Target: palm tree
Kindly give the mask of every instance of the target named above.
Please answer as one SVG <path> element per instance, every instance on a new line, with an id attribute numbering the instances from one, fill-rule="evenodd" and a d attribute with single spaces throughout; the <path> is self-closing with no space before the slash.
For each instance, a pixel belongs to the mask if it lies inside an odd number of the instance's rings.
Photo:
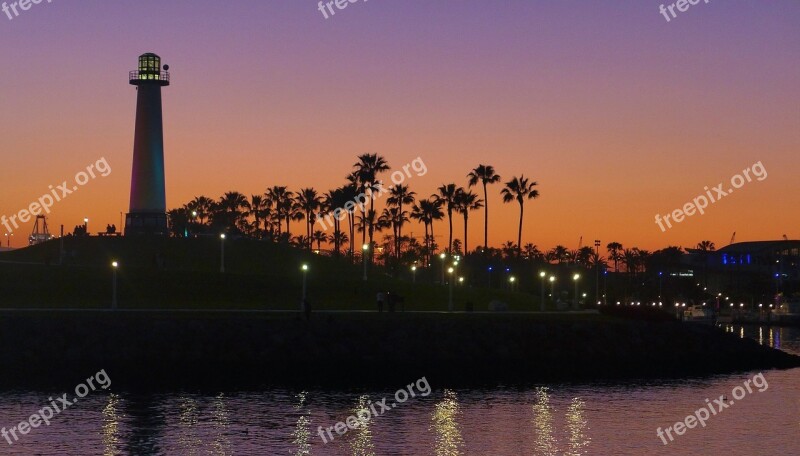
<path id="1" fill-rule="evenodd" d="M 519 178 L 515 177 L 510 181 L 506 182 L 501 192 L 504 202 L 508 203 L 516 200 L 520 206 L 520 211 L 517 248 L 520 249 L 522 235 L 524 208 L 524 203 L 526 199 L 535 199 L 539 197 L 539 192 L 534 188 L 538 185 L 537 182 L 531 182 L 522 175 Z"/>
<path id="2" fill-rule="evenodd" d="M 265 220 L 271 210 L 271 205 L 269 200 L 265 196 L 259 195 L 251 195 L 250 202 L 250 211 L 248 215 L 254 216 L 255 224 L 255 236 L 260 238 L 260 230 L 262 217 Z M 265 223 L 265 230 L 266 228 L 266 221 Z"/>
<path id="3" fill-rule="evenodd" d="M 449 184 L 444 184 L 437 189 L 438 193 L 432 196 L 437 199 L 441 205 L 446 207 L 449 224 L 448 252 L 452 252 L 453 235 L 452 222 L 452 215 L 455 208 L 455 202 L 456 196 L 461 189 L 453 183 Z"/>
<path id="4" fill-rule="evenodd" d="M 200 224 L 204 225 L 206 220 L 210 217 L 215 203 L 212 199 L 204 196 L 195 197 L 195 198 L 187 204 L 188 210 L 197 214 L 196 216 Z"/>
<path id="5" fill-rule="evenodd" d="M 317 231 L 314 231 L 311 237 L 311 241 L 317 243 L 317 251 L 321 251 L 321 243 L 324 242 L 328 242 L 329 238 L 324 231 L 320 230 L 315 230 Z"/>
<path id="6" fill-rule="evenodd" d="M 312 247 L 312 229 L 314 222 L 313 216 L 319 208 L 321 203 L 321 199 L 317 192 L 314 188 L 302 188 L 297 194 L 296 200 L 299 209 L 305 214 L 308 245 L 309 251 Z"/>
<path id="7" fill-rule="evenodd" d="M 696 248 L 702 252 L 707 253 L 715 251 L 715 243 L 707 240 L 705 240 L 697 244 Z"/>
<path id="8" fill-rule="evenodd" d="M 464 253 L 465 255 L 469 254 L 468 245 L 468 215 L 470 211 L 477 210 L 484 206 L 483 204 L 483 200 L 479 199 L 477 195 L 470 190 L 465 190 L 460 188 L 456 195 L 455 202 L 456 210 L 464 215 Z"/>
<path id="9" fill-rule="evenodd" d="M 282 235 L 282 227 L 284 220 L 286 224 L 286 232 L 288 237 L 291 237 L 290 232 L 290 220 L 293 218 L 292 209 L 294 205 L 294 194 L 285 186 L 273 186 L 267 190 L 266 195 L 267 200 L 270 201 L 270 206 L 275 207 L 276 225 L 278 229 L 278 236 Z"/>
<path id="10" fill-rule="evenodd" d="M 363 154 L 357 157 L 358 161 L 353 165 L 355 169 L 355 175 L 362 191 L 371 196 L 373 192 L 380 190 L 380 181 L 377 179 L 379 174 L 390 169 L 387 161 L 382 157 L 376 154 Z M 362 223 L 367 223 L 370 219 L 366 214 L 366 208 L 362 207 Z M 370 225 L 369 234 L 370 245 L 372 245 L 373 239 L 374 227 Z M 374 210 L 374 197 L 370 197 L 370 210 Z M 362 232 L 366 231 L 363 226 Z"/>
<path id="11" fill-rule="evenodd" d="M 567 261 L 569 257 L 569 250 L 565 246 L 561 245 L 556 245 L 550 252 L 550 258 L 555 261 L 560 265 Z"/>
<path id="12" fill-rule="evenodd" d="M 354 215 L 355 207 L 354 205 L 348 205 L 347 202 L 355 201 L 358 195 L 358 187 L 351 178 L 354 175 L 348 176 L 349 183 L 341 188 L 342 193 L 341 196 L 342 200 L 345 201 L 344 208 L 348 215 L 349 237 L 349 256 L 354 261 L 355 226 L 355 219 Z"/>
<path id="13" fill-rule="evenodd" d="M 543 258 L 544 254 L 539 250 L 537 246 L 531 243 L 527 243 L 523 248 L 523 255 L 525 259 L 530 260 L 539 260 Z"/>
<path id="14" fill-rule="evenodd" d="M 628 274 L 632 276 L 636 274 L 639 260 L 638 248 L 635 247 L 631 249 L 624 249 L 622 256 L 623 263 L 625 264 Z"/>
<path id="15" fill-rule="evenodd" d="M 485 218 L 484 229 L 484 248 L 488 247 L 488 202 L 487 185 L 499 182 L 501 177 L 495 173 L 493 166 L 481 164 L 470 172 L 468 175 L 469 180 L 468 185 L 470 188 L 476 185 L 479 181 L 483 184 L 485 206 L 484 207 Z M 466 236 L 465 238 L 465 249 L 466 247 Z"/>
<path id="16" fill-rule="evenodd" d="M 615 262 L 614 263 L 615 268 L 615 272 L 618 272 L 618 264 L 623 258 L 622 254 L 623 250 L 623 244 L 616 242 L 612 242 L 607 245 L 607 250 L 609 254 L 609 259 Z"/>
<path id="17" fill-rule="evenodd" d="M 593 248 L 589 246 L 584 246 L 575 252 L 574 258 L 576 263 L 585 267 L 589 267 L 592 263 L 595 252 Z"/>
<path id="18" fill-rule="evenodd" d="M 216 219 L 215 222 L 227 228 L 233 228 L 241 230 L 245 218 L 250 205 L 246 196 L 238 192 L 227 192 L 222 196 L 217 204 L 217 209 L 214 215 Z"/>
<path id="19" fill-rule="evenodd" d="M 404 213 L 403 208 L 403 204 L 414 204 L 416 193 L 412 191 L 409 191 L 409 186 L 400 184 L 390 188 L 390 196 L 387 200 L 387 205 L 390 207 L 396 207 L 401 215 Z M 395 242 L 396 242 L 396 253 L 398 260 L 400 257 L 400 241 L 402 234 L 402 227 L 404 222 L 401 217 L 397 230 Z"/>
<path id="20" fill-rule="evenodd" d="M 420 200 L 413 205 L 410 217 L 424 224 L 425 232 L 425 248 L 428 254 L 426 263 L 430 263 L 430 257 L 433 253 L 433 221 L 442 219 L 444 215 L 438 200 L 434 198 Z M 429 233 L 430 226 L 430 235 Z"/>

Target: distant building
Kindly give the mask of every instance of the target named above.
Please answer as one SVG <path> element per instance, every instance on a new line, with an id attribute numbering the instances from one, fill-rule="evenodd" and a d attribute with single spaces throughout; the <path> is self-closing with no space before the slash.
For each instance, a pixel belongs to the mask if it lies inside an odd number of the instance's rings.
<path id="1" fill-rule="evenodd" d="M 739 293 L 764 296 L 782 293 L 787 296 L 800 291 L 800 240 L 779 240 L 777 241 L 759 241 L 735 243 L 712 252 L 703 252 L 698 250 L 688 249 L 694 269 L 695 275 L 706 279 L 709 287 L 716 289 L 724 289 L 731 293 Z"/>

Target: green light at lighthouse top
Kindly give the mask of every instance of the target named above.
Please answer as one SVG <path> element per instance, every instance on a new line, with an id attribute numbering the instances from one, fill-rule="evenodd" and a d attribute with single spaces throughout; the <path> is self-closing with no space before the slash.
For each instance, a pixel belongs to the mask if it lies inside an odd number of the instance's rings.
<path id="1" fill-rule="evenodd" d="M 170 75 L 168 71 L 169 66 L 164 64 L 163 72 L 161 68 L 161 58 L 157 55 L 153 53 L 145 53 L 139 57 L 138 70 L 129 73 L 130 84 L 135 85 L 155 84 L 163 86 L 169 85 Z"/>

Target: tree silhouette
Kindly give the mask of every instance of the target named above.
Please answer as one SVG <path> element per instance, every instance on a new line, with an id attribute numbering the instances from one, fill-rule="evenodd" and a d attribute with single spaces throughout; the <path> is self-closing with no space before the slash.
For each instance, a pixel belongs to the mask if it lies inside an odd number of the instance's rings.
<path id="1" fill-rule="evenodd" d="M 484 209 L 484 248 L 488 248 L 488 201 L 487 186 L 500 181 L 501 177 L 495 173 L 493 166 L 482 164 L 472 170 L 468 175 L 469 180 L 468 185 L 471 188 L 481 182 L 484 190 L 484 200 L 485 204 Z M 466 235 L 465 237 L 465 248 L 466 246 Z"/>
<path id="2" fill-rule="evenodd" d="M 537 182 L 531 182 L 522 175 L 519 178 L 515 177 L 511 180 L 505 183 L 505 187 L 501 192 L 504 202 L 507 203 L 517 200 L 520 210 L 517 248 L 520 249 L 522 238 L 522 234 L 524 210 L 524 204 L 526 200 L 539 198 L 539 192 L 534 188 L 538 185 Z"/>

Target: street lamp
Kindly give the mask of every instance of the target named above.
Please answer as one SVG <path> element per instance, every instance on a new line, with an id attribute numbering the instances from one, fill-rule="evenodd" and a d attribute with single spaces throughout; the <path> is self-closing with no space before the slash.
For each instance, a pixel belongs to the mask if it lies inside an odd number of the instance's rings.
<path id="1" fill-rule="evenodd" d="M 514 292 L 514 286 L 516 279 L 514 276 L 510 276 L 509 279 L 511 291 Z"/>
<path id="2" fill-rule="evenodd" d="M 363 281 L 367 281 L 368 280 L 367 273 L 367 256 L 369 248 L 369 244 L 364 243 L 362 246 L 362 252 L 363 274 Z"/>
<path id="3" fill-rule="evenodd" d="M 599 264 L 600 264 L 599 249 L 601 245 L 601 240 L 595 240 L 596 255 L 595 256 L 596 280 L 596 286 L 595 301 L 599 302 L 599 269 L 600 271 Z"/>
<path id="4" fill-rule="evenodd" d="M 659 299 L 663 298 L 662 297 L 662 280 L 663 272 L 659 272 Z"/>
<path id="5" fill-rule="evenodd" d="M 579 300 L 578 299 L 578 281 L 580 278 L 580 274 L 575 274 L 573 277 L 574 284 L 575 286 L 575 290 L 574 295 L 576 308 L 577 308 Z"/>
<path id="6" fill-rule="evenodd" d="M 417 267 L 418 266 L 414 265 L 411 267 L 412 275 L 412 284 L 415 284 L 416 282 L 416 275 Z"/>
<path id="7" fill-rule="evenodd" d="M 116 260 L 111 263 L 113 275 L 112 284 L 112 310 L 116 310 L 118 308 L 117 291 L 117 271 L 119 264 Z"/>
<path id="8" fill-rule="evenodd" d="M 556 277 L 554 276 L 550 276 L 549 279 L 551 286 L 551 300 L 555 301 L 554 290 L 554 286 L 556 279 Z"/>
<path id="9" fill-rule="evenodd" d="M 545 283 L 546 272 L 542 271 L 539 274 L 539 275 L 541 279 L 541 294 L 540 307 L 540 311 L 544 312 L 544 305 Z"/>
<path id="10" fill-rule="evenodd" d="M 449 285 L 449 294 L 448 309 L 451 313 L 454 309 L 453 302 L 453 284 L 452 275 L 454 272 L 454 267 L 449 267 L 448 272 L 451 276 L 450 280 L 448 281 Z"/>
<path id="11" fill-rule="evenodd" d="M 309 269 L 308 264 L 304 264 L 301 266 L 302 274 L 302 293 L 301 310 L 304 310 L 305 303 L 307 295 L 307 273 Z"/>
<path id="12" fill-rule="evenodd" d="M 441 267 L 442 275 L 442 285 L 444 285 L 445 281 L 445 267 L 446 253 L 441 253 L 439 256 L 442 261 L 442 269 Z"/>
<path id="13" fill-rule="evenodd" d="M 224 233 L 220 234 L 221 250 L 221 256 L 220 273 L 225 273 L 225 242 L 226 236 Z"/>

